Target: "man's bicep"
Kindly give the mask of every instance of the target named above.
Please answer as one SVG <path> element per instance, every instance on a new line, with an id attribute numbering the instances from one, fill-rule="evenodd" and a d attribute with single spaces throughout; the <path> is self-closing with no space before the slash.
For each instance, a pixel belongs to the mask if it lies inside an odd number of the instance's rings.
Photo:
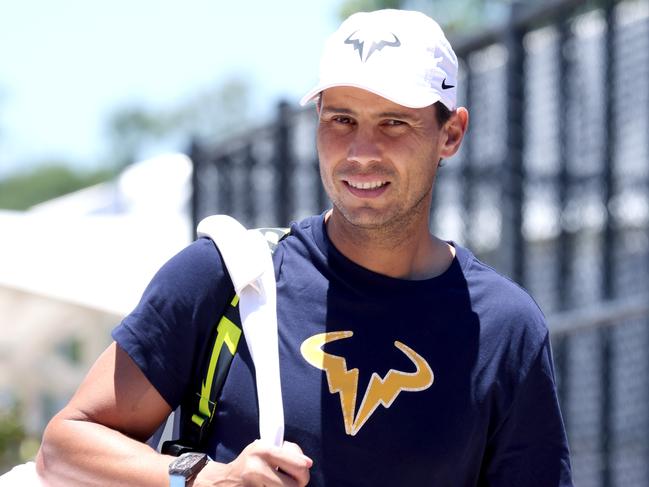
<path id="1" fill-rule="evenodd" d="M 97 360 L 73 397 L 61 414 L 66 419 L 89 421 L 104 425 L 141 441 L 147 440 L 171 412 L 171 408 L 137 365 L 119 345 L 112 343 Z"/>

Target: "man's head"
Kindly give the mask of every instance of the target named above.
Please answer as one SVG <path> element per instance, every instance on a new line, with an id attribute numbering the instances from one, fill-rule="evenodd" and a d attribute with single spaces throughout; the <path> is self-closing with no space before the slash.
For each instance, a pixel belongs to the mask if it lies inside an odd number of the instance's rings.
<path id="1" fill-rule="evenodd" d="M 439 25 L 429 17 L 419 12 L 387 9 L 368 13 L 362 12 L 350 16 L 326 42 L 320 65 L 320 79 L 317 85 L 301 99 L 303 105 L 318 97 L 322 91 L 335 86 L 349 86 L 364 89 L 405 107 L 422 108 L 440 102 L 451 111 L 456 109 L 458 64 L 457 58 Z"/>
<path id="2" fill-rule="evenodd" d="M 321 176 L 326 190 L 334 205 L 333 219 L 339 221 L 340 216 L 353 225 L 368 228 L 403 228 L 408 220 L 427 227 L 433 183 L 439 161 L 452 155 L 458 150 L 469 118 L 465 109 L 456 107 L 457 77 L 457 59 L 438 24 L 422 13 L 394 10 L 382 10 L 374 12 L 354 14 L 327 40 L 321 63 L 320 81 L 302 100 L 303 105 L 315 99 L 319 112 L 318 145 Z"/>

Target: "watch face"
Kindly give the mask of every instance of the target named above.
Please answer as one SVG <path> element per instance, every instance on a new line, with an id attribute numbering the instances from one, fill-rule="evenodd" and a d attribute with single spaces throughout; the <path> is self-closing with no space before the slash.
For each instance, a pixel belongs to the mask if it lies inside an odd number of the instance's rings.
<path id="1" fill-rule="evenodd" d="M 207 455 L 203 453 L 184 453 L 169 464 L 169 475 L 180 475 L 187 479 L 192 477 L 202 469 L 207 462 Z"/>

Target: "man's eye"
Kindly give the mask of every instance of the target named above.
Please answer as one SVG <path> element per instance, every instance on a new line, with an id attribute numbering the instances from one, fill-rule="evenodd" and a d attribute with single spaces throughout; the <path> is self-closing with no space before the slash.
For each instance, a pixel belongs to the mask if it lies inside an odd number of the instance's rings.
<path id="1" fill-rule="evenodd" d="M 393 126 L 398 126 L 405 125 L 405 122 L 400 120 L 390 119 L 385 122 L 386 125 Z"/>
<path id="2" fill-rule="evenodd" d="M 343 124 L 351 124 L 352 122 L 351 118 L 350 117 L 342 116 L 337 116 L 333 117 L 333 119 L 335 122 Z"/>

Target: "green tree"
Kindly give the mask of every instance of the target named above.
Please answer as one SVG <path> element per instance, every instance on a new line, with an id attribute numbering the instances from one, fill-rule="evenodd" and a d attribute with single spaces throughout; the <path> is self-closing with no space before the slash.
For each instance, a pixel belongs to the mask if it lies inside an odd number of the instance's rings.
<path id="1" fill-rule="evenodd" d="M 165 119 L 153 110 L 136 105 L 117 108 L 110 117 L 107 124 L 110 147 L 111 164 L 121 168 L 133 162 L 137 157 L 139 152 L 145 144 L 158 140 L 168 132 L 168 128 Z"/>
<path id="2" fill-rule="evenodd" d="M 5 96 L 6 96 L 1 86 L 0 87 L 0 114 L 3 112 L 1 111 Z M 3 130 L 2 118 L 0 116 L 0 141 L 2 140 Z"/>
<path id="3" fill-rule="evenodd" d="M 345 0 L 341 5 L 339 11 L 339 15 L 342 20 L 354 13 L 364 11 L 371 11 L 390 8 L 395 9 L 405 8 L 406 0 Z"/>
<path id="4" fill-rule="evenodd" d="M 208 139 L 212 142 L 218 142 L 249 126 L 251 118 L 249 113 L 249 85 L 242 80 L 233 78 L 217 85 L 210 86 L 189 98 L 169 107 L 157 108 L 150 108 L 140 105 L 118 107 L 109 118 L 107 124 L 107 133 L 111 149 L 110 159 L 119 167 L 123 167 L 137 160 L 147 147 L 169 140 L 187 143 L 191 137 L 196 136 Z"/>
<path id="5" fill-rule="evenodd" d="M 176 110 L 176 116 L 180 127 L 186 135 L 205 138 L 213 142 L 217 142 L 228 138 L 246 129 L 251 124 L 250 106 L 249 102 L 250 88 L 245 80 L 237 78 L 231 78 L 218 85 L 210 87 L 196 95 Z"/>
<path id="6" fill-rule="evenodd" d="M 22 461 L 20 454 L 20 445 L 26 439 L 26 435 L 19 410 L 18 406 L 14 406 L 7 411 L 0 410 L 0 474 L 7 471 L 14 465 Z"/>
<path id="7" fill-rule="evenodd" d="M 16 210 L 24 210 L 36 204 L 103 181 L 108 180 L 115 176 L 115 171 L 110 169 L 101 169 L 87 172 L 70 169 L 69 165 L 62 162 L 52 161 L 38 166 L 30 170 L 17 173 L 0 180 L 0 208 Z"/>
<path id="8" fill-rule="evenodd" d="M 395 8 L 419 10 L 435 18 L 444 28 L 446 33 L 450 35 L 461 32 L 473 31 L 503 18 L 509 10 L 509 5 L 515 1 L 525 1 L 529 2 L 533 0 L 344 0 L 339 10 L 341 20 L 358 11 L 371 11 L 386 8 Z"/>

